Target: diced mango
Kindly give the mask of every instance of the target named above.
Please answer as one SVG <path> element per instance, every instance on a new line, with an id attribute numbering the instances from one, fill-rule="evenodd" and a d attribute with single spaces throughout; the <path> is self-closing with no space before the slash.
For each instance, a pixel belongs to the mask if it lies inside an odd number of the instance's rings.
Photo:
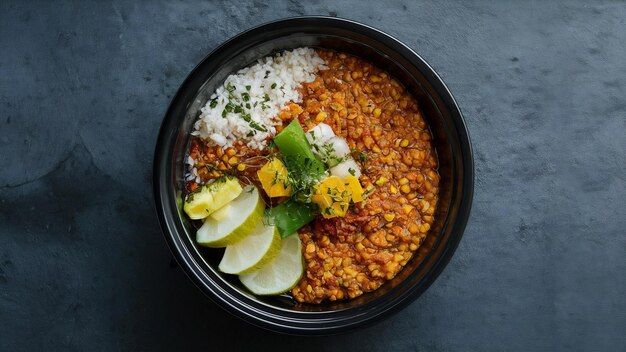
<path id="1" fill-rule="evenodd" d="M 350 201 L 352 195 L 350 189 L 346 188 L 344 181 L 336 176 L 330 176 L 321 181 L 316 187 L 316 191 L 312 198 L 313 203 L 317 204 L 320 209 L 322 216 L 325 218 L 341 217 L 345 215 L 348 209 Z"/>
<path id="2" fill-rule="evenodd" d="M 290 196 L 292 192 L 292 186 L 286 186 L 288 179 L 288 172 L 285 166 L 281 160 L 277 158 L 273 158 L 261 168 L 257 172 L 257 174 L 264 190 L 269 197 L 277 197 Z"/>
<path id="3" fill-rule="evenodd" d="M 353 176 L 349 176 L 343 179 L 336 176 L 331 176 L 322 180 L 316 187 L 315 193 L 312 197 L 313 203 L 317 204 L 320 209 L 321 213 L 324 218 L 342 217 L 345 216 L 351 201 L 355 203 L 363 201 L 363 197 L 364 191 L 359 182 L 357 177 Z"/>
<path id="4" fill-rule="evenodd" d="M 363 189 L 360 184 L 358 178 L 354 176 L 346 176 L 348 177 L 344 178 L 344 182 L 346 186 L 350 191 L 352 196 L 352 201 L 355 203 L 363 201 L 363 193 L 364 193 Z"/>

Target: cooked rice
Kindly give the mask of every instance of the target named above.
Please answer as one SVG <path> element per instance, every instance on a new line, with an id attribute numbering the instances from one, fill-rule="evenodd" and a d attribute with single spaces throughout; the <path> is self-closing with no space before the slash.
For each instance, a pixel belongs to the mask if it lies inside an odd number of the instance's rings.
<path id="1" fill-rule="evenodd" d="M 302 97 L 298 90 L 303 82 L 310 82 L 315 79 L 317 71 L 321 69 L 326 69 L 324 62 L 312 48 L 298 48 L 261 59 L 255 64 L 227 77 L 223 85 L 218 88 L 207 103 L 201 110 L 201 114 L 194 126 L 193 135 L 198 136 L 212 144 L 224 147 L 231 146 L 235 140 L 244 140 L 250 148 L 263 149 L 266 145 L 268 137 L 276 135 L 276 126 L 281 124 L 278 114 L 285 104 L 289 102 L 301 102 Z"/>

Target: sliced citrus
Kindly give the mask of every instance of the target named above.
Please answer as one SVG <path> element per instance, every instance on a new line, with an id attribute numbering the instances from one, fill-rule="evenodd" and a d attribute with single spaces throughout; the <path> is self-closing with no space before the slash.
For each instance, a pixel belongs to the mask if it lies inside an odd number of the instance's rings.
<path id="1" fill-rule="evenodd" d="M 204 224 L 201 226 L 196 235 L 196 240 L 198 244 L 210 247 L 223 247 L 238 242 L 250 234 L 261 221 L 265 207 L 263 200 L 262 200 L 256 187 L 252 186 L 248 186 L 239 196 L 223 207 L 214 212 L 204 220 Z"/>
<path id="2" fill-rule="evenodd" d="M 287 291 L 294 287 L 299 281 L 303 274 L 303 263 L 301 246 L 301 242 L 298 235 L 294 234 L 283 239 L 281 248 L 277 257 L 259 270 L 239 276 L 241 282 L 253 293 L 259 295 L 273 295 L 282 293 Z"/>
<path id="3" fill-rule="evenodd" d="M 275 226 L 267 225 L 262 221 L 259 222 L 255 229 L 247 236 L 234 244 L 227 246 L 223 257 L 219 265 L 219 270 L 225 273 L 234 274 L 241 274 L 253 271 L 258 269 L 278 255 L 281 247 L 281 238 Z"/>
<path id="4" fill-rule="evenodd" d="M 228 204 L 217 210 L 212 213 L 209 217 L 217 221 L 220 221 L 226 218 L 232 214 L 231 210 L 231 206 L 232 202 Z M 235 198 L 234 202 L 237 198 Z"/>

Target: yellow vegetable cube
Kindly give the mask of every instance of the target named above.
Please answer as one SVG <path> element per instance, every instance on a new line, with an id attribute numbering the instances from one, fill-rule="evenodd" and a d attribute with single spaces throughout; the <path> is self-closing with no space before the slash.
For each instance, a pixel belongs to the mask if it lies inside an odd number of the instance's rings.
<path id="1" fill-rule="evenodd" d="M 285 166 L 281 160 L 277 158 L 273 158 L 261 168 L 257 172 L 260 181 L 266 193 L 269 197 L 279 197 L 290 196 L 292 191 L 292 187 L 286 185 L 288 181 L 288 172 Z"/>
<path id="2" fill-rule="evenodd" d="M 322 216 L 325 218 L 341 217 L 346 215 L 352 195 L 350 188 L 346 188 L 344 181 L 336 176 L 330 176 L 321 181 L 316 187 L 316 191 L 312 198 L 312 201 L 319 206 Z"/>
<path id="3" fill-rule="evenodd" d="M 361 186 L 357 177 L 353 176 L 346 176 L 348 177 L 344 178 L 344 182 L 346 186 L 350 191 L 352 195 L 352 201 L 355 203 L 363 201 L 363 194 L 364 192 Z"/>

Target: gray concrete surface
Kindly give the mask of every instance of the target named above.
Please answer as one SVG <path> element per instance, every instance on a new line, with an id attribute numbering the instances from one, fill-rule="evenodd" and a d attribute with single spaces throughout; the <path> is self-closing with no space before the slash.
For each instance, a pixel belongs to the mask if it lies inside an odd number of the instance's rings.
<path id="1" fill-rule="evenodd" d="M 32 2 L 0 1 L 0 351 L 68 350 L 85 351 L 229 350 L 370 351 L 626 351 L 626 181 L 626 3 L 618 1 L 572 1 L 552 2 L 492 1 L 458 2 L 304 1 L 204 2 L 158 1 Z M 282 17 L 306 14 L 323 14 L 355 19 L 389 32 L 416 50 L 435 67 L 452 90 L 465 114 L 475 149 L 477 179 L 473 212 L 465 236 L 453 260 L 435 284 L 407 309 L 378 325 L 342 336 L 311 338 L 279 336 L 247 325 L 222 311 L 203 296 L 174 264 L 153 212 L 150 179 L 151 156 L 159 124 L 172 95 L 187 74 L 201 58 L 227 38 L 255 24 Z"/>

